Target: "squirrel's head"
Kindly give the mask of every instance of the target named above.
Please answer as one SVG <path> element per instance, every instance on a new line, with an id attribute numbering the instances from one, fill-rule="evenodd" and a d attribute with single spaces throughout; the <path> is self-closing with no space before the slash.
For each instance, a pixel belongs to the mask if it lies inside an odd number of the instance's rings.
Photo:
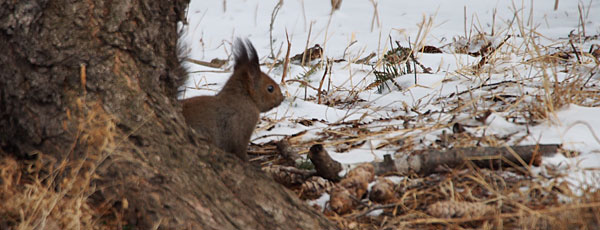
<path id="1" fill-rule="evenodd" d="M 254 47 L 250 41 L 246 38 L 245 42 L 238 38 L 234 44 L 234 53 L 235 61 L 234 72 L 231 78 L 236 78 L 241 81 L 242 85 L 261 112 L 265 112 L 277 106 L 282 102 L 284 98 L 281 92 L 279 85 L 266 74 L 260 70 L 258 56 Z"/>

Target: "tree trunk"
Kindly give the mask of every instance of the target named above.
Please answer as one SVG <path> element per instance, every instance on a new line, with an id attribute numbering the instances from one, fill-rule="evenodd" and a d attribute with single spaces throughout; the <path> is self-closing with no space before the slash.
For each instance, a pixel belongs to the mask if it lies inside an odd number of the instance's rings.
<path id="1" fill-rule="evenodd" d="M 177 23 L 184 20 L 187 0 L 158 1 L 144 0 L 105 1 L 101 0 L 67 1 L 28 0 L 24 1 L 0 1 L 0 155 L 3 161 L 9 158 L 14 159 L 22 166 L 22 184 L 38 180 L 60 196 L 58 203 L 79 196 L 89 205 L 95 208 L 95 227 L 119 228 L 143 229 L 335 229 L 330 222 L 252 165 L 241 162 L 232 154 L 227 154 L 209 145 L 186 125 L 181 115 L 181 106 L 176 99 L 177 89 L 184 81 L 186 73 L 181 67 L 177 49 Z M 32 161 L 41 162 L 42 167 L 25 169 Z M 61 229 L 66 227 L 55 221 Z"/>

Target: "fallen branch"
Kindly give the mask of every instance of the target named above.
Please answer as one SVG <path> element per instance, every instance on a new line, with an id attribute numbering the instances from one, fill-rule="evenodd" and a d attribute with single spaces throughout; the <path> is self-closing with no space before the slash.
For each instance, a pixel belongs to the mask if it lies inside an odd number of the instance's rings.
<path id="1" fill-rule="evenodd" d="M 435 150 L 425 150 L 420 153 L 415 153 L 392 160 L 390 155 L 386 155 L 383 162 L 374 162 L 375 172 L 378 175 L 393 173 L 404 175 L 411 173 L 426 175 L 433 173 L 439 170 L 441 165 L 452 168 L 457 167 L 469 161 L 480 167 L 491 168 L 528 166 L 529 165 L 539 166 L 541 162 L 541 156 L 546 156 L 554 154 L 558 151 L 559 145 L 554 144 L 546 145 L 512 146 L 508 147 L 480 147 L 460 148 L 443 151 Z"/>
<path id="2" fill-rule="evenodd" d="M 216 58 L 214 59 L 209 62 L 207 62 L 190 58 L 186 58 L 186 61 L 199 65 L 214 68 L 221 68 L 229 61 L 225 60 L 218 59 Z"/>

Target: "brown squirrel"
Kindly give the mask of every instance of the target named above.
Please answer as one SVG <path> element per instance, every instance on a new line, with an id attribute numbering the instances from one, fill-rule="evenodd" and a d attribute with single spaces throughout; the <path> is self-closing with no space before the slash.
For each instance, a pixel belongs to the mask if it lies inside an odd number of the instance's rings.
<path id="1" fill-rule="evenodd" d="M 202 134 L 218 147 L 227 152 L 233 153 L 244 161 L 248 161 L 247 148 L 252 133 L 259 119 L 260 112 L 266 112 L 279 105 L 284 99 L 278 84 L 260 69 L 258 57 L 255 49 L 247 38 L 245 42 L 238 38 L 235 42 L 233 47 L 235 63 L 233 73 L 221 91 L 216 96 L 200 96 L 182 100 L 183 108 L 183 115 L 187 123 L 198 132 Z"/>

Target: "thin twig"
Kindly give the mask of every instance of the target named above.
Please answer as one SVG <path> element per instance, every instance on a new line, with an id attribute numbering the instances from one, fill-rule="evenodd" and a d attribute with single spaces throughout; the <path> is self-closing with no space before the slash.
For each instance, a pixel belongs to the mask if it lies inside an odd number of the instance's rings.
<path id="1" fill-rule="evenodd" d="M 579 64 L 582 64 L 579 54 L 579 53 L 574 45 L 571 38 L 570 40 L 569 38 L 569 42 L 573 50 L 573 52 L 574 52 Z"/>
<path id="2" fill-rule="evenodd" d="M 582 33 L 584 38 L 586 37 L 585 22 L 583 18 L 583 13 L 582 9 L 581 4 L 578 4 L 579 17 L 581 26 L 582 28 Z"/>
<path id="3" fill-rule="evenodd" d="M 318 95 L 318 104 L 321 104 L 321 95 L 322 95 L 321 91 L 323 84 L 324 81 L 327 74 L 328 70 L 330 66 L 330 62 L 328 59 L 325 67 L 325 71 L 324 72 L 321 80 L 319 86 L 317 93 Z"/>
<path id="4" fill-rule="evenodd" d="M 280 0 L 274 8 L 271 15 L 271 20 L 269 28 L 269 33 L 271 53 L 271 58 L 275 59 L 275 56 L 273 46 L 273 38 L 272 34 L 276 17 L 283 4 L 283 0 Z"/>
<path id="5" fill-rule="evenodd" d="M 317 88 L 310 85 L 307 81 L 294 79 L 290 79 L 285 81 L 286 83 L 289 82 L 297 82 L 304 86 L 306 86 L 314 90 L 318 90 Z"/>
<path id="6" fill-rule="evenodd" d="M 283 68 L 283 72 L 281 82 L 281 84 L 285 83 L 285 78 L 287 74 L 288 70 L 289 60 L 290 51 L 291 47 L 291 42 L 290 44 L 288 33 L 286 29 L 286 38 L 288 46 L 287 49 L 286 55 L 284 61 Z"/>
<path id="7" fill-rule="evenodd" d="M 312 29 L 313 21 L 311 21 L 308 34 L 307 39 L 304 50 L 301 61 L 301 66 L 305 66 L 305 62 L 308 48 L 310 40 Z"/>
<path id="8" fill-rule="evenodd" d="M 378 12 L 378 4 L 375 0 L 371 0 L 372 5 L 373 3 L 374 10 L 371 25 L 371 30 L 369 31 L 373 32 L 374 24 L 376 21 L 377 23 L 377 27 L 380 27 L 380 22 Z"/>
<path id="9" fill-rule="evenodd" d="M 410 52 L 411 52 L 409 56 L 410 56 L 413 61 L 414 80 L 414 84 L 416 85 L 418 84 L 417 82 L 418 80 L 417 75 L 416 62 L 415 64 L 414 51 L 412 47 L 411 48 L 411 43 L 410 38 L 409 36 L 408 41 Z"/>

